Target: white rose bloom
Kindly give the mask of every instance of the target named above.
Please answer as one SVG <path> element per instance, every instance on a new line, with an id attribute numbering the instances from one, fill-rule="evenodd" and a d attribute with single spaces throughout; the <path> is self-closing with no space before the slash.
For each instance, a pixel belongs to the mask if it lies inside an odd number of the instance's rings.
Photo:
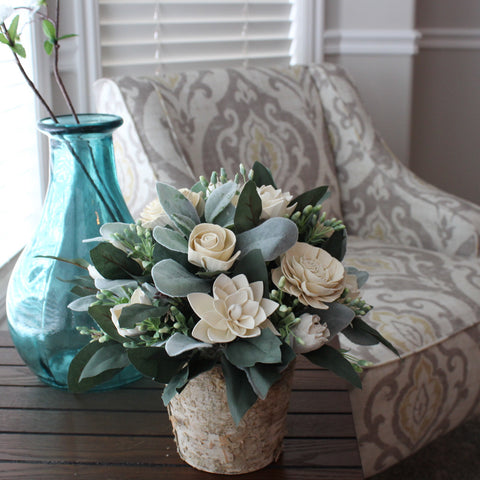
<path id="1" fill-rule="evenodd" d="M 119 322 L 120 314 L 124 307 L 134 304 L 139 304 L 152 305 L 152 304 L 149 298 L 143 291 L 139 286 L 134 292 L 129 302 L 128 303 L 120 304 L 116 305 L 110 309 L 112 320 L 119 334 L 124 337 L 134 337 L 139 335 L 142 333 L 138 327 L 127 329 L 129 328 L 121 328 Z"/>
<path id="2" fill-rule="evenodd" d="M 152 229 L 157 226 L 165 226 L 169 224 L 170 220 L 160 203 L 159 199 L 156 198 L 145 206 L 144 210 L 140 213 L 140 221 L 144 227 Z M 192 203 L 200 217 L 203 214 L 204 204 L 203 196 L 197 192 L 193 192 L 186 188 L 182 188 L 178 190 Z"/>
<path id="3" fill-rule="evenodd" d="M 188 261 L 197 266 L 202 267 L 208 271 L 228 271 L 240 254 L 240 250 L 233 255 L 236 242 L 235 234 L 230 230 L 214 224 L 203 223 L 195 226 L 190 234 L 188 245 Z"/>
<path id="4" fill-rule="evenodd" d="M 274 217 L 282 217 L 286 215 L 290 215 L 294 210 L 296 205 L 288 206 L 293 197 L 289 192 L 283 192 L 279 189 L 274 189 L 274 187 L 270 185 L 264 185 L 256 189 L 262 201 L 262 208 L 261 219 L 268 219 Z"/>
<path id="5" fill-rule="evenodd" d="M 328 342 L 330 334 L 326 324 L 322 324 L 319 316 L 305 313 L 300 316 L 300 322 L 292 329 L 293 337 L 291 346 L 296 353 L 305 353 L 316 350 Z M 297 338 L 301 340 L 303 343 L 299 342 Z"/>
<path id="6" fill-rule="evenodd" d="M 192 336 L 205 343 L 225 343 L 233 341 L 236 337 L 247 338 L 259 336 L 262 328 L 274 328 L 268 318 L 278 307 L 277 303 L 263 297 L 263 282 L 259 281 L 249 284 L 247 277 L 242 274 L 230 278 L 223 273 L 216 278 L 213 287 L 213 297 L 203 293 L 190 293 L 187 298 L 192 308 L 200 319 L 193 329 Z"/>
<path id="7" fill-rule="evenodd" d="M 282 276 L 284 276 L 286 281 L 283 290 L 288 293 L 297 297 L 302 304 L 311 306 L 320 309 L 328 309 L 324 302 L 330 303 L 338 299 L 343 292 L 345 285 L 345 271 L 343 265 L 326 251 L 303 242 L 298 242 L 282 256 L 281 266 L 272 271 L 272 279 L 277 287 Z"/>

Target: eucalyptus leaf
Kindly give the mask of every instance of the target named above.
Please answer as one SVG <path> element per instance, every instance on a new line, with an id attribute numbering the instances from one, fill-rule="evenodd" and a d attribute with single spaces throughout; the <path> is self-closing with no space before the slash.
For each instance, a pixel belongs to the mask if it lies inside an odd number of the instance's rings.
<path id="1" fill-rule="evenodd" d="M 182 356 L 172 358 L 168 355 L 163 347 L 139 347 L 126 350 L 130 361 L 138 371 L 147 377 L 152 379 L 158 382 L 166 384 L 170 382 L 171 378 L 175 375 L 185 362 L 185 358 Z"/>
<path id="2" fill-rule="evenodd" d="M 165 345 L 165 350 L 169 356 L 174 357 L 186 352 L 189 351 L 200 348 L 210 348 L 213 346 L 211 344 L 200 342 L 192 338 L 178 332 L 172 336 L 168 339 Z"/>
<path id="3" fill-rule="evenodd" d="M 199 278 L 190 272 L 179 263 L 171 259 L 165 259 L 154 265 L 151 272 L 154 283 L 157 289 L 162 293 L 171 297 L 185 297 L 189 294 L 194 292 L 209 293 L 211 289 L 211 283 L 207 280 Z"/>
<path id="4" fill-rule="evenodd" d="M 296 203 L 295 211 L 303 211 L 304 208 L 309 205 L 315 206 L 322 203 L 329 197 L 328 186 L 320 186 L 308 191 L 301 194 L 292 200 L 289 205 L 292 205 Z"/>
<path id="5" fill-rule="evenodd" d="M 271 364 L 280 364 L 282 360 L 281 340 L 268 328 L 264 328 L 259 336 L 250 338 L 244 338 L 238 339 L 234 342 L 228 343 L 225 348 L 224 353 L 229 362 L 239 368 L 253 367 L 256 363 Z"/>
<path id="6" fill-rule="evenodd" d="M 182 253 L 188 253 L 188 240 L 181 234 L 169 228 L 168 228 L 158 226 L 153 229 L 153 236 L 156 241 L 161 245 L 169 249 L 169 250 L 176 251 Z"/>
<path id="7" fill-rule="evenodd" d="M 83 371 L 94 355 L 101 350 L 117 344 L 113 342 L 100 343 L 98 341 L 89 343 L 82 348 L 73 359 L 70 364 L 67 378 L 69 390 L 74 393 L 81 393 L 89 390 L 112 378 L 124 368 L 122 367 L 115 368 L 104 371 L 97 375 L 92 377 L 87 377 L 80 380 Z"/>
<path id="8" fill-rule="evenodd" d="M 176 215 L 178 216 L 177 220 L 182 217 L 188 217 L 195 225 L 201 222 L 200 221 L 197 211 L 190 201 L 179 191 L 170 185 L 158 182 L 156 186 L 160 203 L 166 213 L 177 226 L 178 226 L 174 217 Z"/>
<path id="9" fill-rule="evenodd" d="M 346 252 L 347 236 L 346 229 L 342 229 L 334 232 L 328 239 L 322 247 L 322 249 L 326 250 L 329 254 L 341 262 L 345 256 Z"/>
<path id="10" fill-rule="evenodd" d="M 231 228 L 234 224 L 234 220 L 236 209 L 234 205 L 230 203 L 226 207 L 222 212 L 215 217 L 214 223 L 225 228 Z"/>
<path id="11" fill-rule="evenodd" d="M 111 370 L 116 370 L 118 371 L 126 367 L 130 363 L 126 352 L 124 348 L 121 344 L 114 342 L 103 343 L 104 347 L 97 350 L 91 357 L 82 370 L 79 379 L 79 383 L 84 379 L 98 376 L 104 372 Z"/>
<path id="12" fill-rule="evenodd" d="M 242 252 L 240 258 L 244 257 L 251 251 L 256 249 L 260 250 L 265 261 L 270 261 L 275 259 L 296 244 L 298 237 L 298 230 L 296 224 L 287 218 L 275 217 L 267 220 L 258 226 L 252 229 L 237 235 L 237 239 L 236 248 Z"/>
<path id="13" fill-rule="evenodd" d="M 328 345 L 325 345 L 317 350 L 303 354 L 306 358 L 316 365 L 331 371 L 340 377 L 345 379 L 357 388 L 361 388 L 361 380 L 354 368 L 343 356 L 340 352 Z"/>
<path id="14" fill-rule="evenodd" d="M 227 395 L 227 400 L 232 417 L 237 427 L 244 415 L 255 402 L 258 398 L 251 386 L 245 373 L 230 363 L 223 355 L 221 359 L 222 368 L 225 380 Z"/>
<path id="15" fill-rule="evenodd" d="M 162 399 L 165 406 L 167 406 L 172 398 L 177 394 L 178 390 L 185 386 L 188 380 L 189 369 L 187 365 L 179 372 L 173 376 L 165 387 L 162 395 Z"/>
<path id="16" fill-rule="evenodd" d="M 322 322 L 327 324 L 330 335 L 329 340 L 333 339 L 336 335 L 347 327 L 351 323 L 355 316 L 353 310 L 346 306 L 336 302 L 328 304 L 329 309 L 323 310 L 318 310 L 312 309 L 311 311 L 319 316 Z"/>
<path id="17" fill-rule="evenodd" d="M 111 222 L 107 223 L 103 223 L 99 230 L 101 235 L 104 240 L 113 241 L 115 240 L 115 234 L 124 234 L 125 230 L 129 229 L 131 224 L 120 222 Z"/>
<path id="18" fill-rule="evenodd" d="M 254 181 L 248 181 L 244 186 L 240 194 L 236 208 L 234 220 L 235 230 L 237 234 L 256 227 L 260 222 L 260 218 L 262 211 L 262 202 L 257 190 L 256 185 Z"/>
<path id="19" fill-rule="evenodd" d="M 122 308 L 119 320 L 119 326 L 122 328 L 130 329 L 148 318 L 161 318 L 168 312 L 168 306 L 163 306 L 157 307 L 157 306 L 141 304 L 132 304 Z"/>
<path id="20" fill-rule="evenodd" d="M 273 176 L 270 170 L 260 162 L 256 161 L 253 165 L 252 169 L 254 174 L 253 180 L 258 188 L 264 185 L 270 185 L 276 189 L 277 187 L 274 181 Z"/>
<path id="21" fill-rule="evenodd" d="M 263 257 L 261 251 L 257 249 L 258 250 L 252 250 L 235 263 L 235 267 L 232 273 L 233 276 L 240 274 L 245 274 L 250 284 L 256 281 L 262 281 L 264 286 L 264 295 L 269 292 L 268 275 L 268 271 Z"/>
<path id="22" fill-rule="evenodd" d="M 100 328 L 110 337 L 117 342 L 122 343 L 125 341 L 125 338 L 120 335 L 117 330 L 113 323 L 110 309 L 111 307 L 104 305 L 91 305 L 88 310 L 89 315 L 93 318 Z"/>
<path id="23" fill-rule="evenodd" d="M 205 202 L 205 208 L 204 212 L 206 223 L 215 223 L 215 219 L 230 205 L 232 200 L 236 193 L 238 186 L 235 182 L 230 181 L 214 189 Z"/>
<path id="24" fill-rule="evenodd" d="M 90 251 L 90 255 L 92 262 L 99 273 L 105 278 L 112 280 L 124 279 L 129 277 L 133 277 L 142 275 L 143 271 L 140 265 L 129 257 L 125 252 L 115 247 L 109 243 L 101 243 Z"/>

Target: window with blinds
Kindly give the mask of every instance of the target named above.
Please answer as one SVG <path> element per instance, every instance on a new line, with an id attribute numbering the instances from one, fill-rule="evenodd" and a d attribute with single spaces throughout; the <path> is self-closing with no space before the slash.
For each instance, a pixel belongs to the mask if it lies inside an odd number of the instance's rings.
<path id="1" fill-rule="evenodd" d="M 0 50 L 0 121 L 1 143 L 0 168 L 0 221 L 2 232 L 0 236 L 0 267 L 9 261 L 29 241 L 38 222 L 41 208 L 41 187 L 38 155 L 34 95 L 20 73 L 9 48 L 2 44 Z M 27 59 L 22 63 L 31 76 L 31 49 L 27 50 Z M 29 29 L 25 29 L 22 35 L 22 43 L 28 48 L 29 40 Z"/>
<path id="2" fill-rule="evenodd" d="M 252 65 L 273 66 L 290 64 L 292 12 L 292 0 L 206 0 L 171 0 L 155 1 L 99 0 L 102 76 L 133 75 L 152 75 L 165 72 L 229 66 Z"/>

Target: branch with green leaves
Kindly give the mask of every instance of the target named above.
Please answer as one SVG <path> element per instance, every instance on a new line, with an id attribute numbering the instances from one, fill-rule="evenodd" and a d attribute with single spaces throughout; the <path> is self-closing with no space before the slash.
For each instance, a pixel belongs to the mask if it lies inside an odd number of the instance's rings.
<path id="1" fill-rule="evenodd" d="M 29 12 L 32 22 L 37 16 L 42 22 L 42 29 L 46 38 L 44 42 L 44 49 L 48 56 L 54 54 L 54 65 L 53 70 L 56 81 L 72 115 L 77 123 L 80 123 L 77 114 L 59 72 L 59 56 L 60 42 L 66 39 L 76 36 L 76 34 L 68 34 L 59 36 L 60 1 L 57 0 L 55 12 L 55 20 L 48 16 L 46 0 L 31 1 L 28 5 L 14 7 L 6 5 L 0 7 L 0 42 L 10 48 L 14 57 L 16 63 L 22 75 L 39 100 L 53 120 L 58 123 L 58 121 L 53 111 L 28 74 L 22 64 L 20 58 L 26 59 L 26 51 L 21 41 L 21 31 L 19 30 L 20 14 L 14 14 L 18 11 L 24 10 Z M 13 16 L 13 18 L 7 27 L 6 20 Z M 40 10 L 42 7 L 45 11 L 45 13 Z"/>

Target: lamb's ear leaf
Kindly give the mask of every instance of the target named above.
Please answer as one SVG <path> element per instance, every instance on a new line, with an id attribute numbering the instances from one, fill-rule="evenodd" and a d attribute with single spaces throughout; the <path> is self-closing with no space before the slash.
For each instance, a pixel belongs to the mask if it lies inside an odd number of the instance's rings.
<path id="1" fill-rule="evenodd" d="M 80 350 L 70 363 L 68 374 L 68 387 L 71 392 L 76 393 L 80 393 L 85 392 L 95 387 L 112 378 L 126 366 L 130 362 L 120 353 L 124 350 L 122 345 L 112 341 L 101 343 L 97 341 L 88 344 Z M 96 356 L 100 361 L 101 369 L 94 368 L 95 360 Z M 110 354 L 112 354 L 112 359 L 109 361 Z M 90 361 L 92 368 L 89 368 Z"/>
<path id="2" fill-rule="evenodd" d="M 298 238 L 298 229 L 295 223 L 286 218 L 280 217 L 274 217 L 267 220 L 258 226 L 250 230 L 244 232 L 237 235 L 237 241 L 236 246 L 237 250 L 241 250 L 241 259 L 251 251 L 256 249 L 260 250 L 265 261 L 270 261 L 275 259 L 289 249 L 294 246 Z"/>
<path id="3" fill-rule="evenodd" d="M 230 411 L 235 424 L 238 426 L 244 415 L 255 402 L 258 398 L 252 388 L 245 372 L 232 365 L 223 355 L 221 361 L 222 369 L 225 380 L 227 395 L 227 399 Z"/>
<path id="4" fill-rule="evenodd" d="M 196 210 L 192 204 L 181 192 L 170 185 L 158 182 L 156 187 L 160 203 L 166 213 L 169 217 L 177 226 L 179 229 L 184 228 L 185 218 L 188 219 L 188 224 L 196 225 L 196 224 L 200 223 L 200 219 Z M 182 225 L 178 225 L 176 224 L 181 220 Z"/>
<path id="5" fill-rule="evenodd" d="M 232 200 L 236 193 L 238 186 L 235 182 L 230 181 L 214 189 L 205 202 L 205 211 L 204 209 L 205 221 L 208 223 L 216 223 L 216 219 L 224 210 L 228 208 Z"/>
<path id="6" fill-rule="evenodd" d="M 306 358 L 316 365 L 331 371 L 340 377 L 345 379 L 354 386 L 361 389 L 361 381 L 359 376 L 349 361 L 345 359 L 343 355 L 336 349 L 328 345 L 324 345 L 317 350 L 303 354 Z"/>
<path id="7" fill-rule="evenodd" d="M 265 186 L 270 185 L 276 189 L 277 187 L 274 181 L 273 176 L 270 170 L 260 162 L 255 161 L 252 168 L 253 172 L 253 180 L 257 187 Z"/>

